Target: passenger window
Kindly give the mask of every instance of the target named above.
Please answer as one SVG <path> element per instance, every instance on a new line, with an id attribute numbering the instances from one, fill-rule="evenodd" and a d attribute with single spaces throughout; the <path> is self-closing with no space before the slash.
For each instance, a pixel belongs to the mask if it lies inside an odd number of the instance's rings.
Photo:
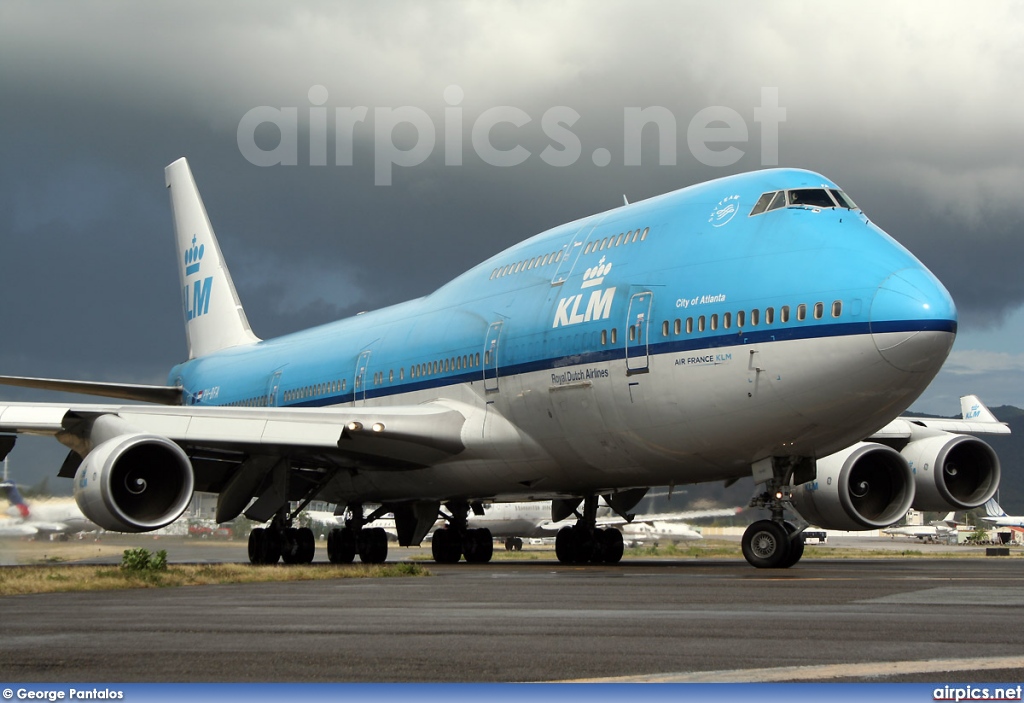
<path id="1" fill-rule="evenodd" d="M 673 330 L 675 335 L 679 335 L 681 332 L 681 320 L 677 318 L 674 322 L 674 330 Z"/>
<path id="2" fill-rule="evenodd" d="M 613 345 L 617 343 L 617 328 L 612 328 L 611 333 L 611 344 Z"/>
<path id="3" fill-rule="evenodd" d="M 736 313 L 736 324 L 738 328 L 742 328 L 745 324 L 745 312 L 741 310 Z"/>
<path id="4" fill-rule="evenodd" d="M 649 232 L 649 227 L 646 228 L 645 227 L 641 236 L 640 240 L 643 241 L 646 239 Z"/>
<path id="5" fill-rule="evenodd" d="M 842 313 L 842 302 L 838 300 L 832 303 L 831 313 L 833 318 L 839 318 Z"/>
<path id="6" fill-rule="evenodd" d="M 694 330 L 694 321 L 692 317 L 687 319 L 686 324 L 686 334 L 692 334 Z"/>
<path id="7" fill-rule="evenodd" d="M 636 339 L 637 329 L 637 325 L 629 325 L 629 341 L 635 341 Z"/>
<path id="8" fill-rule="evenodd" d="M 718 326 L 718 314 L 712 314 L 710 320 L 710 327 L 711 331 L 717 330 Z"/>
<path id="9" fill-rule="evenodd" d="M 806 311 L 807 309 L 805 304 L 798 304 L 797 309 L 796 316 L 798 321 L 804 321 L 806 318 Z"/>
<path id="10" fill-rule="evenodd" d="M 698 317 L 698 332 L 704 332 L 706 327 L 706 320 L 704 315 Z"/>
<path id="11" fill-rule="evenodd" d="M 788 323 L 790 319 L 790 306 L 783 306 L 780 310 L 780 319 L 783 324 Z"/>
<path id="12" fill-rule="evenodd" d="M 813 314 L 815 319 L 822 319 L 824 310 L 824 305 L 821 301 L 814 304 Z"/>
<path id="13" fill-rule="evenodd" d="M 622 244 L 625 235 L 621 233 L 618 237 L 615 242 L 615 246 L 617 247 Z"/>
<path id="14" fill-rule="evenodd" d="M 669 321 L 665 320 L 662 325 L 662 333 L 663 337 L 667 337 L 669 334 Z"/>
<path id="15" fill-rule="evenodd" d="M 607 342 L 607 330 L 601 330 L 601 344 L 606 346 Z"/>
<path id="16" fill-rule="evenodd" d="M 731 326 L 732 314 L 728 312 L 723 314 L 723 329 L 730 329 Z"/>
<path id="17" fill-rule="evenodd" d="M 751 326 L 757 326 L 759 323 L 759 309 L 753 309 L 750 313 L 750 322 Z"/>
<path id="18" fill-rule="evenodd" d="M 588 242 L 584 250 L 584 254 L 589 254 L 591 251 L 594 244 L 594 242 Z"/>
<path id="19" fill-rule="evenodd" d="M 773 307 L 768 307 L 765 311 L 765 324 L 769 325 L 774 323 L 775 312 Z"/>

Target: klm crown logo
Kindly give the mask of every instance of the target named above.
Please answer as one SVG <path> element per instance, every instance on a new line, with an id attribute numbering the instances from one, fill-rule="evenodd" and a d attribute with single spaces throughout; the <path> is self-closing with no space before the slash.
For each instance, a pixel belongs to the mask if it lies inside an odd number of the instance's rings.
<path id="1" fill-rule="evenodd" d="M 598 286 L 603 284 L 605 276 L 610 273 L 613 265 L 611 262 L 605 264 L 605 257 L 602 257 L 599 261 L 597 266 L 587 269 L 584 274 L 581 288 L 586 288 Z"/>
<path id="2" fill-rule="evenodd" d="M 204 255 L 204 245 L 196 246 L 197 239 L 194 235 L 192 241 L 192 247 L 186 250 L 184 257 L 186 277 L 199 272 L 201 261 Z"/>

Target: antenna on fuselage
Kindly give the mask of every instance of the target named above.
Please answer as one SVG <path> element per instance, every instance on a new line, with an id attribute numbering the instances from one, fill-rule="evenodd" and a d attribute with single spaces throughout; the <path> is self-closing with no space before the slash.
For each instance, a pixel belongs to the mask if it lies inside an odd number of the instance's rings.
<path id="1" fill-rule="evenodd" d="M 623 194 L 623 197 L 624 205 L 629 205 L 629 202 L 625 194 Z"/>

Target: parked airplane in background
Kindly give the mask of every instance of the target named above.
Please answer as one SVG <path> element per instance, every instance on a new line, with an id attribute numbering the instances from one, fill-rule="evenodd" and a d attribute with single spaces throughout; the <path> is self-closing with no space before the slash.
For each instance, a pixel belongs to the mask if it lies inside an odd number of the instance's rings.
<path id="1" fill-rule="evenodd" d="M 218 492 L 217 523 L 241 515 L 270 524 L 249 534 L 253 562 L 310 561 L 315 550 L 311 530 L 292 527 L 296 513 L 314 499 L 348 506 L 352 518 L 330 538 L 330 561 L 380 561 L 387 553 L 386 534 L 366 525 L 393 512 L 400 544 L 419 544 L 443 509 L 447 523 L 431 540 L 436 561 L 488 561 L 492 534 L 466 520 L 486 502 L 549 499 L 577 522 L 557 533 L 564 562 L 617 562 L 621 533 L 596 525 L 599 495 L 623 516 L 653 487 L 753 477 L 760 490 L 751 503 L 772 515 L 749 526 L 742 540 L 746 560 L 758 567 L 789 567 L 801 557 L 804 540 L 784 512 L 788 507 L 823 529 L 877 529 L 896 522 L 908 509 L 957 510 L 981 506 L 997 491 L 999 460 L 987 443 L 952 432 L 1007 429 L 982 417 L 940 422 L 897 418 L 933 380 L 953 344 L 958 320 L 952 299 L 922 263 L 868 219 L 834 182 L 809 170 L 773 169 L 721 178 L 567 223 L 538 234 L 493 256 L 425 297 L 268 341 L 252 333 L 187 163 L 183 158 L 165 168 L 174 218 L 188 359 L 170 370 L 166 387 L 2 377 L 6 384 L 146 401 L 145 405 L 119 403 L 0 403 L 0 432 L 50 434 L 72 449 L 58 475 L 74 478 L 76 498 L 84 513 L 107 530 L 157 530 L 182 514 L 194 490 Z"/>
<path id="2" fill-rule="evenodd" d="M 481 515 L 471 514 L 466 520 L 470 529 L 488 529 L 494 539 L 504 540 L 506 550 L 522 549 L 522 538 L 552 538 L 563 528 L 575 524 L 577 516 L 558 515 L 558 504 L 549 501 L 484 504 Z M 662 525 L 673 525 L 672 531 L 691 539 L 701 539 L 700 535 L 683 521 L 731 516 L 739 512 L 740 508 L 695 510 L 644 515 L 618 516 L 607 504 L 597 508 L 595 523 L 598 528 L 604 529 L 617 527 L 627 539 L 642 532 L 649 535 L 655 521 Z"/>
<path id="3" fill-rule="evenodd" d="M 1008 515 L 1002 507 L 998 504 L 997 500 L 993 496 L 985 505 L 987 515 L 980 518 L 983 521 L 994 526 L 1007 527 L 1019 527 L 1024 528 L 1024 516 L 1016 516 Z"/>
<path id="4" fill-rule="evenodd" d="M 96 524 L 87 519 L 77 504 L 69 499 L 65 500 L 56 499 L 48 502 L 35 502 L 30 506 L 23 498 L 13 482 L 5 481 L 0 484 L 0 492 L 4 493 L 11 506 L 7 513 L 13 517 L 0 521 L 0 537 L 23 536 L 31 537 L 57 535 L 63 537 L 84 532 L 92 532 L 100 529 Z"/>
<path id="5" fill-rule="evenodd" d="M 950 512 L 940 520 L 931 521 L 928 525 L 920 524 L 909 524 L 884 528 L 883 533 L 892 536 L 903 536 L 915 538 L 924 541 L 942 541 L 955 534 L 958 523 L 955 519 L 955 512 Z M 908 521 L 912 518 L 908 514 Z"/>

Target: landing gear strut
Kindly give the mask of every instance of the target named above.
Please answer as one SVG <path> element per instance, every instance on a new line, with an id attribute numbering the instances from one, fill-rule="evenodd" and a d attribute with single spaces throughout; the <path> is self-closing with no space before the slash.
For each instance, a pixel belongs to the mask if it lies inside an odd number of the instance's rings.
<path id="1" fill-rule="evenodd" d="M 560 529 L 556 535 L 556 555 L 559 561 L 566 564 L 598 563 L 615 564 L 621 560 L 624 550 L 622 533 L 613 528 L 600 529 L 596 527 L 596 515 L 598 495 L 587 495 L 583 502 L 583 513 L 576 512 L 578 520 L 576 525 Z"/>
<path id="2" fill-rule="evenodd" d="M 469 529 L 467 523 L 470 506 L 466 501 L 452 501 L 446 504 L 449 514 L 444 516 L 447 520 L 447 525 L 434 531 L 431 540 L 432 556 L 437 563 L 457 563 L 464 556 L 468 563 L 488 563 L 493 555 L 493 541 L 492 534 L 488 528 Z"/>
<path id="3" fill-rule="evenodd" d="M 751 500 L 750 506 L 770 510 L 772 515 L 771 520 L 759 520 L 748 526 L 742 537 L 742 552 L 748 563 L 758 568 L 789 568 L 799 561 L 804 551 L 803 529 L 784 519 L 784 511 L 791 503 L 790 484 L 795 472 L 808 470 L 806 464 L 792 459 L 775 457 L 770 460 L 770 467 L 766 462 L 754 467 L 755 480 L 761 475 L 766 489 Z M 769 468 L 772 475 L 766 474 Z"/>
<path id="4" fill-rule="evenodd" d="M 331 563 L 352 563 L 357 553 L 361 562 L 377 564 L 386 562 L 388 550 L 387 534 L 383 528 L 367 528 L 365 525 L 383 514 L 385 509 L 380 508 L 369 516 L 364 518 L 362 504 L 349 505 L 349 515 L 345 523 L 345 527 L 332 529 L 328 535 L 328 558 Z"/>

